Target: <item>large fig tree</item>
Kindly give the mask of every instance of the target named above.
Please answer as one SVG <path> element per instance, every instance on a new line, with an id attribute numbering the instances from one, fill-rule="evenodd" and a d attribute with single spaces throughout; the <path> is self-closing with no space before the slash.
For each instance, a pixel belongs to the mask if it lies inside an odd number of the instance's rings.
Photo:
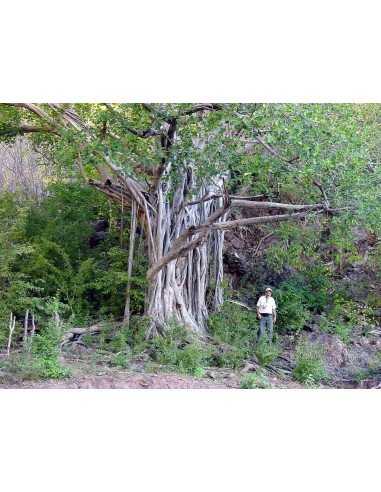
<path id="1" fill-rule="evenodd" d="M 137 221 L 145 240 L 148 264 L 147 274 L 146 313 L 152 321 L 150 327 L 152 333 L 174 316 L 199 335 L 205 332 L 208 312 L 222 303 L 223 253 L 224 231 L 251 224 L 270 223 L 293 220 L 315 220 L 320 216 L 334 216 L 339 210 L 348 218 L 353 216 L 353 204 L 359 204 L 364 181 L 360 177 L 364 172 L 377 181 L 378 175 L 369 159 L 369 141 L 363 107 L 351 105 L 181 104 L 56 104 L 8 103 L 0 106 L 0 136 L 8 141 L 19 135 L 26 135 L 33 140 L 36 150 L 61 168 L 78 173 L 87 184 L 119 203 L 123 211 L 130 210 L 132 222 Z M 251 211 L 245 219 L 239 212 L 244 209 Z"/>

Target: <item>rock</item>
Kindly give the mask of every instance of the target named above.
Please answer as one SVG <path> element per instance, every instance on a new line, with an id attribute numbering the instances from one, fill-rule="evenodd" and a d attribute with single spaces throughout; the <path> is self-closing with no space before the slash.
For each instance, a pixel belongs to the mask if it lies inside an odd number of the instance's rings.
<path id="1" fill-rule="evenodd" d="M 2 378 L 6 376 L 8 374 L 6 372 L 2 371 L 0 371 L 0 378 Z"/>
<path id="2" fill-rule="evenodd" d="M 235 375 L 234 373 L 230 373 L 226 375 L 225 378 L 228 379 L 232 379 L 236 376 Z"/>
<path id="3" fill-rule="evenodd" d="M 370 346 L 370 340 L 366 338 L 362 337 L 360 337 L 358 341 L 358 343 L 361 347 L 366 348 Z"/>
<path id="4" fill-rule="evenodd" d="M 346 366 L 349 361 L 349 356 L 348 349 L 344 343 L 339 339 L 337 335 L 330 334 L 317 332 L 313 332 L 311 333 L 307 333 L 303 336 L 310 342 L 318 344 L 322 346 L 322 355 L 325 362 L 328 366 L 328 369 L 334 370 L 340 367 Z"/>
<path id="5" fill-rule="evenodd" d="M 318 331 L 319 328 L 317 324 L 312 324 L 305 322 L 303 326 L 303 329 L 306 331 L 310 332 L 314 332 Z"/>
<path id="6" fill-rule="evenodd" d="M 367 229 L 358 227 L 359 228 L 355 228 L 353 231 L 357 237 L 357 240 L 360 241 L 364 241 L 370 238 L 371 236 L 371 234 Z"/>
<path id="7" fill-rule="evenodd" d="M 206 372 L 206 376 L 209 377 L 209 378 L 214 380 L 216 377 L 214 372 L 209 370 Z"/>
<path id="8" fill-rule="evenodd" d="M 243 374 L 250 371 L 256 371 L 258 366 L 256 365 L 258 364 L 252 364 L 247 361 L 244 362 L 244 366 L 240 373 Z"/>
<path id="9" fill-rule="evenodd" d="M 357 386 L 358 389 L 368 389 L 372 388 L 373 381 L 372 383 L 372 381 L 368 379 L 364 379 L 359 382 Z"/>
<path id="10" fill-rule="evenodd" d="M 143 365 L 139 364 L 131 364 L 130 369 L 135 372 L 146 372 L 145 367 Z"/>
<path id="11" fill-rule="evenodd" d="M 253 353 L 249 359 L 251 361 L 257 364 L 259 364 L 259 360 L 257 356 L 254 354 Z"/>
<path id="12" fill-rule="evenodd" d="M 374 310 L 373 312 L 373 316 L 380 317 L 381 317 L 381 310 Z"/>
<path id="13" fill-rule="evenodd" d="M 231 241 L 231 245 L 236 249 L 240 249 L 244 247 L 245 245 L 244 241 L 240 240 L 240 239 L 236 237 Z"/>
<path id="14" fill-rule="evenodd" d="M 375 344 L 375 346 L 377 350 L 381 351 L 381 340 L 377 340 Z"/>

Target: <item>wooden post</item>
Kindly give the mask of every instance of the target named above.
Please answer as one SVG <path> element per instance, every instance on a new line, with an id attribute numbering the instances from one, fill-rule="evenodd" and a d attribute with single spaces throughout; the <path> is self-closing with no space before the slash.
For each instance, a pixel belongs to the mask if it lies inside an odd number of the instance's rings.
<path id="1" fill-rule="evenodd" d="M 134 246 L 136 231 L 136 227 L 137 219 L 136 221 L 137 211 L 137 207 L 136 202 L 134 199 L 132 203 L 131 217 L 130 240 L 129 247 L 128 270 L 127 269 L 128 278 L 126 288 L 125 308 L 123 321 L 122 328 L 123 329 L 129 326 L 130 320 L 130 313 L 131 283 L 131 279 L 133 263 L 134 250 Z"/>
<path id="2" fill-rule="evenodd" d="M 29 310 L 27 309 L 25 314 L 24 327 L 24 332 L 23 337 L 24 347 L 26 346 L 27 338 L 27 333 L 29 317 Z"/>
<path id="3" fill-rule="evenodd" d="M 33 313 L 32 316 L 32 329 L 29 342 L 28 349 L 28 357 L 30 356 L 32 345 L 34 335 L 35 331 L 35 319 Z"/>
<path id="4" fill-rule="evenodd" d="M 14 332 L 15 326 L 16 316 L 13 316 L 13 315 L 12 311 L 10 317 L 9 330 L 9 334 L 7 350 L 7 358 L 9 358 L 11 345 L 13 330 Z"/>

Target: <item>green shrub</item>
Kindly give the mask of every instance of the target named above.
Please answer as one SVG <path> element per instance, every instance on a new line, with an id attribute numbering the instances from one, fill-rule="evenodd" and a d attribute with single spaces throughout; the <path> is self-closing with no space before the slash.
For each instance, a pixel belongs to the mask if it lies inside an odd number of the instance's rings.
<path id="1" fill-rule="evenodd" d="M 298 333 L 302 329 L 305 322 L 311 318 L 311 313 L 308 309 L 308 304 L 307 289 L 303 283 L 302 279 L 298 277 L 291 277 L 280 284 L 275 293 L 276 303 L 278 307 L 277 314 L 277 322 L 276 326 L 283 332 L 290 331 Z"/>
<path id="2" fill-rule="evenodd" d="M 60 345 L 63 337 L 63 327 L 58 318 L 54 313 L 50 320 L 42 328 L 40 333 L 34 337 L 33 346 L 33 352 L 36 357 L 35 362 L 37 366 L 41 369 L 41 373 L 43 377 L 52 378 L 56 378 L 65 377 L 70 375 L 69 371 L 62 367 L 60 363 L 61 347 Z M 53 300 L 48 309 L 54 310 L 58 304 L 57 300 Z"/>
<path id="3" fill-rule="evenodd" d="M 272 345 L 268 345 L 266 338 L 254 348 L 254 352 L 258 359 L 261 365 L 271 365 L 280 354 L 280 349 Z"/>
<path id="4" fill-rule="evenodd" d="M 114 365 L 122 367 L 124 369 L 128 368 L 129 366 L 128 358 L 127 358 L 126 354 L 116 354 L 112 356 L 112 361 Z"/>
<path id="5" fill-rule="evenodd" d="M 292 374 L 294 378 L 303 383 L 308 385 L 316 383 L 326 379 L 328 375 L 322 357 L 322 348 L 319 344 L 314 344 L 304 341 L 300 341 L 297 347 L 296 354 L 296 364 Z"/>
<path id="6" fill-rule="evenodd" d="M 0 361 L 0 368 L 8 374 L 20 379 L 38 379 L 42 377 L 42 372 L 41 367 L 37 365 L 34 361 L 29 360 L 25 353 L 11 353 L 8 359 Z"/>
<path id="7" fill-rule="evenodd" d="M 165 331 L 163 337 L 158 337 L 152 340 L 151 351 L 151 355 L 155 358 L 158 363 L 168 366 L 183 373 L 187 373 L 195 375 L 200 374 L 200 370 L 205 366 L 210 357 L 210 351 L 201 347 L 199 343 L 186 328 L 175 323 L 177 322 L 171 319 L 170 323 L 171 327 Z"/>
<path id="8" fill-rule="evenodd" d="M 242 351 L 240 348 L 220 342 L 214 342 L 213 348 L 211 349 L 210 358 L 210 365 L 220 367 L 236 369 L 241 366 L 242 361 L 245 357 L 246 351 Z"/>
<path id="9" fill-rule="evenodd" d="M 194 375 L 198 373 L 204 366 L 208 359 L 209 355 L 207 351 L 201 349 L 196 342 L 187 345 L 182 349 L 178 349 L 176 364 L 181 372 L 188 373 Z"/>
<path id="10" fill-rule="evenodd" d="M 258 371 L 255 373 L 244 374 L 242 377 L 242 382 L 240 386 L 241 389 L 252 389 L 256 388 L 261 389 L 267 389 L 272 387 L 268 379 L 262 371 Z"/>
<path id="11" fill-rule="evenodd" d="M 343 343 L 348 344 L 350 341 L 353 328 L 353 326 L 351 323 L 347 323 L 338 321 L 338 322 L 333 325 L 334 326 L 331 325 L 329 329 L 329 333 L 336 334 Z"/>
<path id="12" fill-rule="evenodd" d="M 197 379 L 202 379 L 205 375 L 205 369 L 202 367 L 197 367 L 193 372 L 193 376 Z"/>
<path id="13" fill-rule="evenodd" d="M 214 363 L 218 366 L 235 368 L 239 366 L 240 362 L 251 354 L 257 336 L 258 328 L 258 323 L 255 310 L 247 310 L 236 304 L 225 302 L 219 310 L 211 314 L 208 321 L 210 330 L 215 342 L 215 352 L 213 353 Z"/>

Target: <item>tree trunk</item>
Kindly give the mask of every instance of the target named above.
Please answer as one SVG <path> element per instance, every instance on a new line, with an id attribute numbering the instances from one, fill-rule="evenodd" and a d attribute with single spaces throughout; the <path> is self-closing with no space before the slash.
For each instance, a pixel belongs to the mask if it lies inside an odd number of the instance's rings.
<path id="1" fill-rule="evenodd" d="M 222 291 L 221 284 L 223 277 L 222 252 L 224 231 L 214 230 L 202 240 L 200 245 L 189 251 L 185 255 L 174 259 L 164 266 L 150 283 L 146 293 L 146 313 L 152 321 L 150 327 L 148 335 L 167 329 L 169 320 L 173 319 L 200 335 L 204 335 L 207 330 L 206 320 L 209 310 L 222 304 Z M 190 205 L 186 204 L 187 194 L 194 185 L 192 181 L 192 172 L 189 167 L 187 172 L 182 173 L 177 184 L 168 179 L 157 193 L 157 214 L 152 223 L 152 227 L 154 243 L 149 246 L 149 262 L 151 266 L 160 261 L 173 247 L 176 239 L 191 226 L 199 227 L 217 209 L 221 208 L 223 198 L 216 198 L 212 200 L 202 200 L 208 195 L 215 194 L 217 190 L 221 197 L 221 189 L 216 184 L 213 189 L 200 188 L 193 200 L 200 203 Z"/>

